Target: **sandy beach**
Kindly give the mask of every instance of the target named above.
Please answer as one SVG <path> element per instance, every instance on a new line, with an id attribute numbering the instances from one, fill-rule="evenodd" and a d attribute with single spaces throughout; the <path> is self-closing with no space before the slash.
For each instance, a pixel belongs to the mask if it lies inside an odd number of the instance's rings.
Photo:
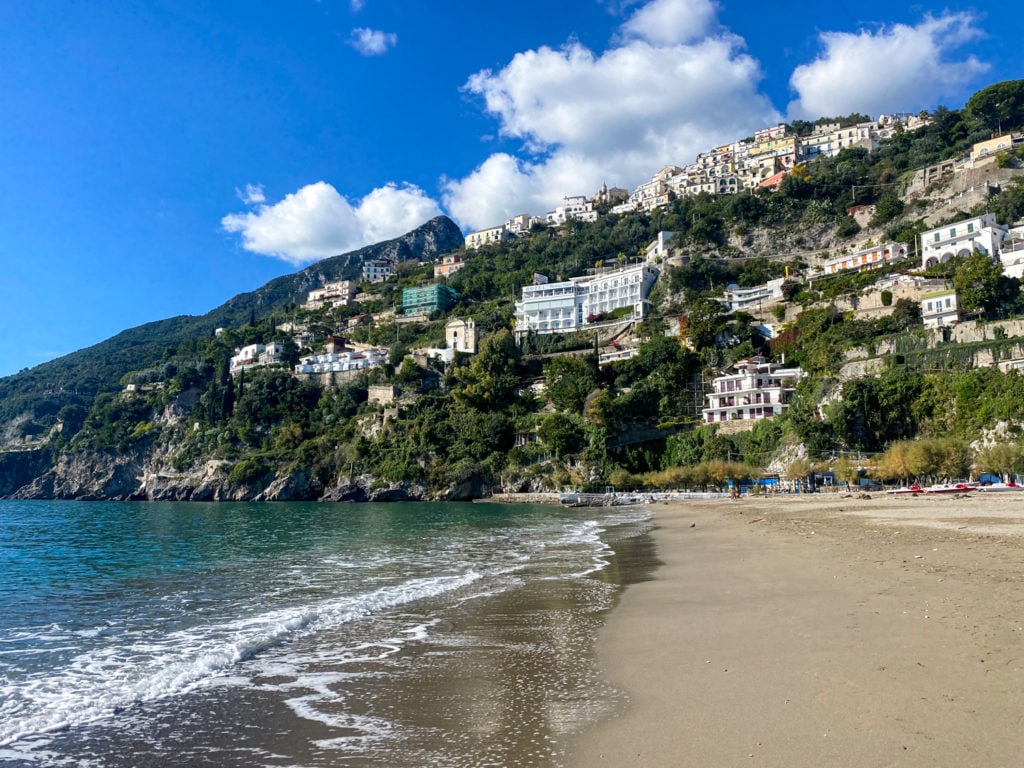
<path id="1" fill-rule="evenodd" d="M 654 506 L 658 567 L 652 580 L 629 587 L 598 638 L 598 659 L 609 679 L 626 693 L 630 702 L 621 715 L 587 731 L 572 748 L 570 766 L 818 766 L 983 766 L 989 768 L 1024 765 L 1024 494 L 975 495 L 966 498 L 821 495 L 693 502 Z"/>

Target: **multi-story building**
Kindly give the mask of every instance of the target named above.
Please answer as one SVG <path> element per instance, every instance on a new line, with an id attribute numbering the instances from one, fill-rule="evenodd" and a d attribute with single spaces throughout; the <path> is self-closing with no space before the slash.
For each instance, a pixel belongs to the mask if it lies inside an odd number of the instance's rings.
<path id="1" fill-rule="evenodd" d="M 703 422 L 709 423 L 770 418 L 780 414 L 785 410 L 796 387 L 806 373 L 800 368 L 785 368 L 780 365 L 768 362 L 760 355 L 747 360 L 739 361 L 733 367 L 735 372 L 715 378 L 712 383 L 712 392 L 707 394 L 708 406 L 702 410 Z"/>
<path id="2" fill-rule="evenodd" d="M 431 284 L 412 288 L 404 288 L 402 296 L 402 311 L 404 315 L 421 314 L 429 314 L 435 312 L 443 312 L 455 305 L 459 296 L 457 292 L 443 284 Z"/>
<path id="3" fill-rule="evenodd" d="M 981 215 L 929 230 L 920 234 L 922 269 L 944 263 L 956 256 L 969 256 L 976 251 L 999 259 L 1001 244 L 1008 234 L 1008 228 L 997 223 L 995 214 L 987 213 Z"/>
<path id="4" fill-rule="evenodd" d="M 647 263 L 555 283 L 542 282 L 522 288 L 522 299 L 516 303 L 516 338 L 520 339 L 530 332 L 542 334 L 575 332 L 604 319 L 617 310 L 630 309 L 628 319 L 643 319 L 649 311 L 648 295 L 658 275 L 658 271 Z"/>
<path id="5" fill-rule="evenodd" d="M 380 366 L 387 362 L 389 352 L 387 348 L 370 347 L 361 350 L 347 349 L 340 351 L 326 352 L 301 358 L 294 370 L 295 374 L 306 375 L 337 373 L 351 373 Z"/>
<path id="6" fill-rule="evenodd" d="M 303 306 L 308 309 L 316 309 L 326 306 L 347 306 L 358 292 L 358 285 L 352 281 L 339 281 L 326 284 L 320 288 L 309 292 L 307 300 Z"/>
<path id="7" fill-rule="evenodd" d="M 454 253 L 442 256 L 441 263 L 434 266 L 434 277 L 437 278 L 447 277 L 459 271 L 465 264 L 461 255 Z"/>
<path id="8" fill-rule="evenodd" d="M 922 321 L 925 327 L 931 328 L 951 326 L 957 323 L 960 318 L 957 293 L 952 289 L 923 293 L 921 300 Z"/>
<path id="9" fill-rule="evenodd" d="M 598 215 L 593 202 L 584 196 L 570 196 L 564 198 L 565 204 L 546 214 L 546 219 L 549 224 L 558 226 L 565 223 L 571 219 L 587 222 L 597 221 Z"/>
<path id="10" fill-rule="evenodd" d="M 907 254 L 906 246 L 897 242 L 891 242 L 882 245 L 869 247 L 850 254 L 834 258 L 823 263 L 819 268 L 821 274 L 828 275 L 854 270 L 859 272 L 871 269 L 876 269 L 893 262 L 905 259 Z"/>
<path id="11" fill-rule="evenodd" d="M 505 222 L 504 226 L 507 231 L 513 235 L 517 236 L 529 233 L 534 224 L 546 222 L 543 218 L 524 213 L 514 216 Z"/>
<path id="12" fill-rule="evenodd" d="M 783 298 L 782 286 L 786 278 L 782 277 L 768 282 L 766 284 L 748 288 L 741 288 L 735 284 L 727 286 L 722 301 L 723 305 L 733 312 L 738 311 L 757 310 L 766 305 L 775 304 Z"/>
<path id="13" fill-rule="evenodd" d="M 230 358 L 230 375 L 236 375 L 245 370 L 260 367 L 267 367 L 278 364 L 284 349 L 283 344 L 276 342 L 268 344 L 253 344 L 237 349 L 235 355 Z"/>
<path id="14" fill-rule="evenodd" d="M 394 275 L 394 266 L 389 262 L 377 259 L 372 259 L 364 262 L 362 270 L 363 280 L 372 283 L 381 282 Z"/>
<path id="15" fill-rule="evenodd" d="M 513 238 L 513 234 L 507 229 L 505 225 L 501 225 L 469 233 L 465 238 L 465 247 L 469 250 L 476 250 L 485 245 L 502 242 Z"/>

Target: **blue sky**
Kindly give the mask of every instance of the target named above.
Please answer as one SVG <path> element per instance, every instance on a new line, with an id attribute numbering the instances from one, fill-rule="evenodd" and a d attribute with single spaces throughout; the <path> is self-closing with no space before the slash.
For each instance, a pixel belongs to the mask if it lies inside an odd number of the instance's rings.
<path id="1" fill-rule="evenodd" d="M 868 0 L 858 4 L 684 0 L 481 3 L 391 0 L 138 1 L 134 0 L 5 0 L 0 5 L 0 284 L 0 377 L 95 343 L 133 325 L 180 314 L 201 314 L 239 293 L 316 260 L 402 233 L 443 212 L 467 231 L 500 223 L 516 212 L 545 213 L 567 195 L 593 193 L 603 183 L 632 189 L 667 163 L 685 164 L 702 150 L 785 119 L 864 112 L 869 114 L 960 106 L 971 93 L 993 82 L 1024 77 L 1023 58 L 1004 7 L 989 3 L 905 6 Z"/>

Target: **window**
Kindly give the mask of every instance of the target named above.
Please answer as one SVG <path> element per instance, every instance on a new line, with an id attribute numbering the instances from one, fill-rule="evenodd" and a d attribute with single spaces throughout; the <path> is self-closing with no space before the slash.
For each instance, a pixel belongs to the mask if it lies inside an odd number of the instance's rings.
<path id="1" fill-rule="evenodd" d="M 974 232 L 974 224 L 972 223 L 968 223 L 967 228 L 967 232 L 970 233 Z"/>

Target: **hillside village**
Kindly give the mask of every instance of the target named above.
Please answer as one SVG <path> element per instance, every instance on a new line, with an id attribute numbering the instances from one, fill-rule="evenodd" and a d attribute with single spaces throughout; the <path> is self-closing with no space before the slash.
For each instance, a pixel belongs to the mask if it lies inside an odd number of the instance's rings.
<path id="1" fill-rule="evenodd" d="M 109 475 L 86 491 L 68 481 L 59 463 L 48 479 L 5 490 L 26 496 L 169 498 L 473 498 L 494 491 L 571 487 L 702 487 L 734 480 L 754 484 L 823 473 L 846 481 L 932 479 L 1024 472 L 1024 452 L 1015 439 L 1015 405 L 970 423 L 965 412 L 942 412 L 946 388 L 1016 387 L 979 372 L 987 368 L 1015 378 L 1024 361 L 1024 310 L 1019 284 L 1024 275 L 1024 134 L 1013 131 L 979 137 L 963 153 L 870 185 L 859 177 L 837 199 L 849 202 L 829 226 L 810 190 L 821 181 L 819 167 L 834 172 L 949 119 L 948 112 L 775 126 L 700 154 L 692 165 L 664 167 L 633 191 L 604 186 L 590 197 L 574 195 L 543 216 L 520 214 L 494 227 L 467 234 L 461 248 L 409 259 L 365 258 L 339 279 L 321 280 L 280 309 L 165 352 L 165 364 L 128 373 L 119 394 L 105 399 L 75 428 L 59 425 L 6 443 L 15 448 L 55 445 L 81 460 L 90 451 L 137 449 L 132 466 L 142 485 Z M 799 224 L 761 224 L 773 205 L 803 199 Z M 932 462 L 894 468 L 892 450 L 907 451 L 906 438 L 930 449 Z M 631 242 L 624 251 L 586 242 L 591 230 L 618 242 Z M 955 383 L 931 375 L 940 369 L 975 377 Z M 724 209 L 736 222 L 727 233 L 716 219 Z M 935 404 L 927 414 L 917 402 L 927 389 Z M 155 434 L 175 444 L 154 456 Z M 1007 221 L 1007 202 L 1021 197 L 1019 212 Z"/>
<path id="2" fill-rule="evenodd" d="M 897 241 L 868 246 L 824 260 L 801 271 L 746 288 L 730 283 L 717 298 L 726 313 L 749 312 L 769 342 L 787 315 L 778 313 L 785 301 L 784 285 L 811 285 L 820 278 L 892 267 L 898 269 L 863 289 L 850 307 L 854 317 L 882 314 L 893 305 L 880 297 L 884 293 L 916 303 L 924 327 L 948 332 L 965 318 L 957 293 L 948 280 L 915 274 L 976 253 L 991 257 L 1006 277 L 1024 278 L 1024 222 L 1012 227 L 997 222 L 994 214 L 986 213 L 923 231 L 911 248 Z M 827 125 L 805 137 L 786 136 L 787 125 L 757 131 L 753 141 L 740 141 L 700 155 L 692 167 L 667 167 L 609 211 L 615 215 L 667 205 L 675 194 L 735 194 L 744 189 L 765 188 L 763 178 L 770 169 L 773 188 L 799 163 L 837 154 L 845 147 L 872 149 L 896 130 L 920 127 L 928 117 L 885 117 L 841 130 L 836 123 Z M 673 232 L 661 231 L 634 264 L 597 268 L 587 275 L 555 283 L 538 273 L 515 304 L 514 331 L 518 343 L 529 335 L 566 334 L 588 331 L 612 332 L 648 318 L 651 311 L 649 295 L 659 276 L 659 266 L 679 258 L 671 244 Z M 711 381 L 703 422 L 745 422 L 781 414 L 799 379 L 807 374 L 798 368 L 785 369 L 757 357 L 737 362 L 735 370 Z M 443 254 L 433 268 L 434 278 L 442 280 L 455 274 L 478 248 L 526 234 L 533 227 L 565 224 L 568 220 L 596 221 L 598 204 L 626 197 L 626 191 L 603 188 L 591 198 L 567 196 L 565 204 L 543 218 L 522 214 L 497 227 L 468 234 L 464 253 Z M 327 337 L 323 352 L 303 356 L 293 369 L 296 376 L 318 376 L 326 386 L 337 381 L 337 374 L 353 374 L 389 363 L 389 348 L 348 342 L 335 336 Z M 403 290 L 401 311 L 356 316 L 347 325 L 413 322 L 444 314 L 457 303 L 458 294 L 441 282 Z M 477 337 L 474 321 L 454 318 L 445 325 L 445 347 L 417 349 L 418 357 L 452 362 L 455 352 L 475 354 Z M 1024 134 L 1008 134 L 975 144 L 969 156 L 949 166 L 951 174 L 994 164 L 998 153 L 1024 148 Z M 310 291 L 303 309 L 346 307 L 360 302 L 360 283 L 340 280 Z M 280 366 L 283 362 L 283 344 L 248 345 L 231 358 L 232 375 L 257 367 Z M 599 364 L 630 359 L 639 349 L 619 342 L 600 355 Z M 363 284 L 380 283 L 394 273 L 376 261 L 363 265 Z M 713 177 L 729 168 L 737 174 L 712 190 L 689 182 L 692 178 Z M 745 405 L 776 403 L 776 408 L 743 408 L 722 392 L 742 392 Z M 305 327 L 296 327 L 295 346 L 306 347 L 312 338 Z M 669 332 L 687 343 L 685 315 Z M 776 374 L 759 386 L 747 370 Z M 870 206 L 861 206 L 849 215 L 871 215 Z M 1024 358 L 1007 363 L 1013 367 L 1024 366 Z"/>

